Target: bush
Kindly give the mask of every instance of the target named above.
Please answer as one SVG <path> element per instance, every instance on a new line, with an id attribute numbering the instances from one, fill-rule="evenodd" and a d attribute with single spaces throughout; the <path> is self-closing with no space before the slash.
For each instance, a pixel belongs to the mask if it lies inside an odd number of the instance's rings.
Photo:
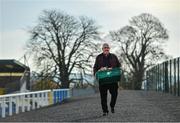
<path id="1" fill-rule="evenodd" d="M 0 95 L 4 95 L 6 93 L 6 89 L 4 88 L 0 88 Z"/>

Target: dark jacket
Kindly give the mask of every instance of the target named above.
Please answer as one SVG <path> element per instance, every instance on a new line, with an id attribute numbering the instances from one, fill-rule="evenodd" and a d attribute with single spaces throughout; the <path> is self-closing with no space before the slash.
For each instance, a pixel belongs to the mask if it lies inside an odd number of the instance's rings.
<path id="1" fill-rule="evenodd" d="M 93 68 L 94 76 L 96 72 L 102 67 L 104 67 L 104 60 L 103 56 L 104 56 L 102 52 L 101 54 L 99 54 L 96 58 L 95 63 Z M 111 53 L 109 53 L 109 58 L 108 56 L 109 62 L 110 65 L 108 66 L 113 68 L 117 67 L 121 67 L 121 65 L 117 57 L 115 57 L 117 56 Z"/>

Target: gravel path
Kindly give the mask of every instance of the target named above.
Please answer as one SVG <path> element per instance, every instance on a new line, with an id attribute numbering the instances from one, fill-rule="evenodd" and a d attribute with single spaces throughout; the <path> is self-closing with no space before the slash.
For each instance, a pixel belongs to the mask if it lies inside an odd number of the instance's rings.
<path id="1" fill-rule="evenodd" d="M 121 90 L 123 91 L 119 91 L 117 102 L 115 109 L 115 114 L 109 113 L 108 116 L 102 116 L 102 114 L 99 94 L 91 95 L 87 96 L 75 97 L 67 100 L 60 104 L 39 109 L 28 112 L 22 113 L 1 119 L 0 120 L 2 122 L 7 121 L 26 122 L 26 121 L 33 122 L 38 122 L 69 121 L 79 122 L 82 121 L 99 121 L 103 122 L 108 121 L 119 121 L 123 122 L 125 121 L 132 122 L 136 121 L 137 122 L 154 122 L 152 121 L 160 122 L 164 121 L 165 122 L 180 121 L 180 97 L 176 97 L 169 94 L 159 93 L 150 91 L 148 92 L 141 91 Z M 108 95 L 108 100 L 110 100 L 110 95 Z"/>

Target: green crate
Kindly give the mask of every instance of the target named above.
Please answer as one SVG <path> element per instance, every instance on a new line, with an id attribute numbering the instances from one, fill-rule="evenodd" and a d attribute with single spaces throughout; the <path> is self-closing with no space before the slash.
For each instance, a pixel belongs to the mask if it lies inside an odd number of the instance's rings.
<path id="1" fill-rule="evenodd" d="M 120 68 L 112 68 L 114 69 L 101 71 L 96 72 L 96 78 L 98 81 L 100 85 L 114 83 L 118 83 L 116 82 L 120 81 L 120 79 L 122 71 Z"/>

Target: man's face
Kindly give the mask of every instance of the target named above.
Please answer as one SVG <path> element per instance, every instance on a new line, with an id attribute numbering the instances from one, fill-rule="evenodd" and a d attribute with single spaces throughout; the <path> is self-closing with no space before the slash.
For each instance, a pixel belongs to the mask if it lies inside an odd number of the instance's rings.
<path id="1" fill-rule="evenodd" d="M 103 47 L 102 50 L 103 50 L 103 54 L 108 55 L 109 53 L 110 48 L 108 47 Z"/>

